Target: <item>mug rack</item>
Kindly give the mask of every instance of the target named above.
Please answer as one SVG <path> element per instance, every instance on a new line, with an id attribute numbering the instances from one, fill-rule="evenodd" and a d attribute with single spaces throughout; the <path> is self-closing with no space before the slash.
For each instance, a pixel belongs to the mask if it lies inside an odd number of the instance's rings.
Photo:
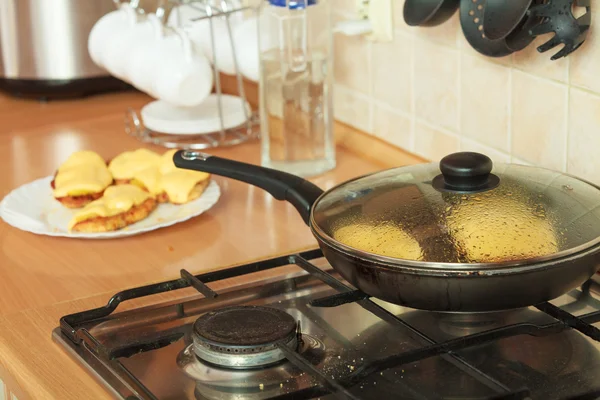
<path id="1" fill-rule="evenodd" d="M 216 40 L 213 19 L 224 17 L 230 39 L 234 36 L 229 17 L 235 13 L 252 12 L 258 12 L 257 7 L 247 6 L 233 7 L 229 1 L 225 0 L 161 0 L 155 10 L 145 9 L 143 0 L 132 0 L 127 2 L 141 14 L 155 13 L 161 20 L 166 30 L 170 29 L 167 23 L 169 12 L 178 12 L 177 7 L 184 5 L 200 12 L 205 15 L 189 20 L 193 22 L 208 19 L 210 26 L 212 52 L 213 54 L 214 91 L 218 98 L 218 111 L 221 129 L 217 131 L 193 135 L 187 134 L 180 135 L 153 131 L 144 126 L 143 121 L 135 110 L 129 107 L 125 116 L 125 133 L 143 142 L 170 148 L 192 149 L 197 150 L 237 145 L 250 140 L 258 139 L 260 131 L 260 119 L 257 111 L 248 109 L 246 105 L 249 104 L 244 88 L 242 75 L 240 72 L 234 40 L 230 40 L 231 49 L 233 57 L 238 94 L 245 114 L 246 122 L 241 125 L 231 128 L 225 128 L 223 112 L 222 95 L 222 87 L 215 41 Z M 122 3 L 118 0 L 113 0 L 117 8 Z M 178 19 L 181 24 L 181 18 Z"/>

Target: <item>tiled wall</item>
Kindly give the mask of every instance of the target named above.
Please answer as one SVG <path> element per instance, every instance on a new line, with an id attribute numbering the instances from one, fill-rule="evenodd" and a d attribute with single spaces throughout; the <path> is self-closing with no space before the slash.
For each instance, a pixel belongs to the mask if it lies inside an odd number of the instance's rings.
<path id="1" fill-rule="evenodd" d="M 548 36 L 538 38 L 525 50 L 501 59 L 484 57 L 473 50 L 463 36 L 457 13 L 450 21 L 434 28 L 415 28 L 406 26 L 402 17 L 403 0 L 394 0 L 395 38 L 392 43 L 372 43 L 363 38 L 337 35 L 335 41 L 335 108 L 336 118 L 431 160 L 437 160 L 448 153 L 460 150 L 482 151 L 495 160 L 538 165 L 568 172 L 600 183 L 600 20 L 593 15 L 592 29 L 585 44 L 569 57 L 551 62 L 549 57 L 560 49 L 538 54 L 536 46 L 548 40 Z M 337 18 L 352 17 L 354 0 L 334 0 Z"/>

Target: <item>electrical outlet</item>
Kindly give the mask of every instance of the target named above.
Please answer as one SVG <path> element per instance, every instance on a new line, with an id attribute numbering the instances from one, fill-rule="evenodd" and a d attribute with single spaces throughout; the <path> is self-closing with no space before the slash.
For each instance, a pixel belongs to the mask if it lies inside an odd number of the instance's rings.
<path id="1" fill-rule="evenodd" d="M 357 15 L 358 13 L 359 18 L 366 19 L 368 19 L 369 5 L 370 0 L 355 0 L 355 4 Z"/>
<path id="2" fill-rule="evenodd" d="M 392 0 L 355 0 L 356 12 L 358 19 L 342 21 L 337 23 L 334 32 L 338 32 L 349 36 L 364 35 L 368 40 L 380 42 L 387 42 L 392 41 L 394 36 L 393 17 Z"/>
<path id="3" fill-rule="evenodd" d="M 393 9 L 393 0 L 363 0 L 367 2 L 367 17 L 371 23 L 372 30 L 371 33 L 367 36 L 369 40 L 380 42 L 388 42 L 393 40 L 394 32 Z"/>

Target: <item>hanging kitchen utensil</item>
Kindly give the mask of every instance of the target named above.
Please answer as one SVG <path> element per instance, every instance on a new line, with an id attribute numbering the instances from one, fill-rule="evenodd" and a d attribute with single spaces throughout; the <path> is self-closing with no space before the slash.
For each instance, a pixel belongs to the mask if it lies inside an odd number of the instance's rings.
<path id="1" fill-rule="evenodd" d="M 483 32 L 488 39 L 495 40 L 506 38 L 523 20 L 533 0 L 486 0 L 483 19 Z"/>
<path id="2" fill-rule="evenodd" d="M 482 154 L 466 152 L 449 155 L 438 164 L 420 164 L 381 171 L 343 183 L 325 192 L 310 182 L 284 172 L 225 159 L 194 151 L 181 150 L 174 155 L 174 162 L 180 168 L 202 171 L 233 178 L 265 189 L 277 199 L 289 201 L 298 211 L 315 236 L 327 260 L 341 276 L 366 294 L 393 303 L 426 310 L 468 312 L 503 310 L 529 306 L 553 299 L 582 284 L 600 268 L 600 188 L 571 176 L 541 168 L 510 164 L 492 164 L 491 160 Z M 430 249 L 443 241 L 453 243 L 445 252 Z"/>
<path id="3" fill-rule="evenodd" d="M 460 21 L 464 36 L 472 47 L 478 52 L 487 56 L 496 57 L 501 57 L 509 55 L 513 52 L 507 45 L 505 39 L 491 40 L 484 34 L 483 21 L 484 12 L 486 4 L 486 0 L 461 0 L 460 5 Z"/>
<path id="4" fill-rule="evenodd" d="M 534 36 L 530 35 L 530 30 L 542 22 L 543 18 L 530 14 L 528 11 L 519 24 L 505 39 L 507 47 L 513 51 L 519 51 L 525 48 L 534 40 Z M 543 4 L 544 0 L 535 0 L 532 3 L 533 7 L 538 4 Z"/>
<path id="5" fill-rule="evenodd" d="M 426 26 L 430 27 L 439 25 L 451 18 L 458 8 L 459 4 L 459 0 L 406 0 L 404 4 L 403 13 L 405 22 L 410 26 Z"/>
<path id="6" fill-rule="evenodd" d="M 591 0 L 548 0 L 547 3 L 535 6 L 529 9 L 529 13 L 534 16 L 545 18 L 544 22 L 530 30 L 531 36 L 537 36 L 553 32 L 556 33 L 551 39 L 537 48 L 539 52 L 545 52 L 561 44 L 565 44 L 563 48 L 551 57 L 552 61 L 566 56 L 580 47 L 584 42 L 587 36 L 591 22 Z M 586 7 L 586 13 L 576 19 L 573 13 L 573 8 L 574 4 L 580 7 Z"/>

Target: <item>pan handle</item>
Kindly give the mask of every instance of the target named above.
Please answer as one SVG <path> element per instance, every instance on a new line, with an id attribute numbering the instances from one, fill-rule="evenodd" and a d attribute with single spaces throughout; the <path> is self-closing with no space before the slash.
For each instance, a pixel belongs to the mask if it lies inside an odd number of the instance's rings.
<path id="1" fill-rule="evenodd" d="M 179 168 L 206 172 L 244 182 L 261 188 L 265 190 L 278 200 L 285 200 L 292 204 L 300 214 L 305 223 L 309 225 L 311 209 L 318 197 L 322 194 L 323 190 L 307 180 L 295 175 L 264 167 L 218 157 L 197 151 L 179 150 L 173 156 L 174 164 Z"/>

